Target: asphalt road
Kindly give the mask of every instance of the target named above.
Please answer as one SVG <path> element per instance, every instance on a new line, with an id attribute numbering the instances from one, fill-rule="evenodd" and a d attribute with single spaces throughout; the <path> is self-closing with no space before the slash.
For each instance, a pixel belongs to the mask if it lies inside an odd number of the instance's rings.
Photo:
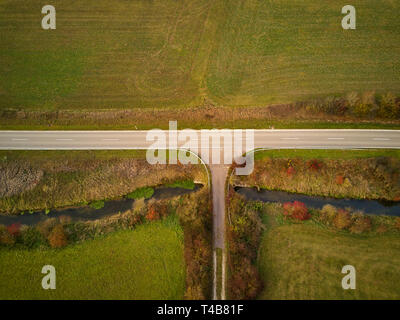
<path id="1" fill-rule="evenodd" d="M 86 150 L 93 149 L 146 149 L 154 143 L 146 140 L 147 131 L 0 131 L 0 150 L 39 150 L 58 149 L 77 150 L 82 149 Z M 343 149 L 350 148 L 400 148 L 400 131 L 394 130 L 254 130 L 254 148 L 339 148 Z M 200 130 L 195 130 L 196 136 L 192 141 L 192 146 L 197 145 L 201 151 L 207 138 L 200 135 Z M 213 132 L 205 129 L 203 133 L 210 133 L 212 137 L 218 136 L 219 132 Z M 169 137 L 167 131 L 163 131 L 167 141 Z M 222 148 L 223 142 L 219 147 L 213 144 L 213 148 Z M 232 129 L 225 132 L 231 133 Z M 183 142 L 177 144 L 181 146 Z"/>

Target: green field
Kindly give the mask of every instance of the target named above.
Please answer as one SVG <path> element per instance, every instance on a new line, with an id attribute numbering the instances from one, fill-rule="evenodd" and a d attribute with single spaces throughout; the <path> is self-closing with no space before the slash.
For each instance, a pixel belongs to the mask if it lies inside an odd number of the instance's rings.
<path id="1" fill-rule="evenodd" d="M 94 240 L 88 240 L 83 243 L 69 246 L 63 249 L 38 249 L 32 250 L 10 249 L 0 249 L 0 299 L 182 299 L 185 291 L 185 264 L 183 254 L 183 232 L 176 216 L 170 216 L 166 220 L 154 222 L 139 226 L 133 231 L 119 231 Z M 56 290 L 44 290 L 41 286 L 42 277 L 41 270 L 43 266 L 50 264 L 56 268 L 57 286 Z"/>
<path id="2" fill-rule="evenodd" d="M 260 299 L 400 299 L 400 292 L 399 288 L 400 276 L 398 267 L 400 263 L 400 238 L 398 234 L 380 234 L 356 235 L 326 229 L 311 222 L 298 224 L 277 223 L 274 217 L 263 216 L 267 219 L 268 230 L 264 232 L 259 252 L 258 265 L 264 284 L 264 289 L 258 297 Z M 356 272 L 356 290 L 343 290 L 341 286 L 342 279 L 345 275 L 341 273 L 342 267 L 347 264 L 355 266 Z"/>
<path id="3" fill-rule="evenodd" d="M 400 1 L 392 1 L 356 0 L 351 3 L 357 10 L 357 30 L 343 30 L 341 26 L 341 9 L 346 3 L 336 0 L 322 3 L 315 0 L 296 0 L 260 1 L 256 0 L 238 1 L 224 1 L 226 15 L 218 30 L 219 40 L 212 56 L 207 82 L 211 93 L 221 104 L 240 105 L 257 105 L 269 103 L 281 103 L 306 100 L 313 97 L 347 93 L 345 92 L 370 90 L 399 92 L 400 63 L 398 58 L 400 53 L 400 25 L 397 15 L 400 5 Z"/>
<path id="4" fill-rule="evenodd" d="M 356 0 L 351 3 L 357 8 L 357 30 L 342 30 L 341 25 L 343 1 L 333 0 L 323 4 L 316 0 L 278 0 L 274 1 L 256 0 L 188 0 L 182 1 L 166 0 L 108 1 L 104 0 L 72 1 L 55 0 L 51 3 L 57 10 L 57 30 L 41 30 L 41 4 L 33 0 L 0 0 L 0 111 L 11 108 L 26 110 L 89 110 L 152 107 L 180 107 L 201 104 L 207 98 L 221 105 L 259 105 L 291 102 L 329 95 L 344 94 L 354 91 L 400 92 L 400 25 L 397 14 L 400 4 L 398 0 L 366 1 Z"/>

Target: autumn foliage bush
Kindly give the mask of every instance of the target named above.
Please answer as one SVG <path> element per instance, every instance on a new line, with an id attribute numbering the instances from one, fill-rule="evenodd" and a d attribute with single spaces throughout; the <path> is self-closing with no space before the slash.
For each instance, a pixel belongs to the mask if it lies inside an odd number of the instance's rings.
<path id="1" fill-rule="evenodd" d="M 336 184 L 341 185 L 343 185 L 344 181 L 344 176 L 342 175 L 337 175 L 335 180 L 336 182 Z"/>
<path id="2" fill-rule="evenodd" d="M 150 221 L 158 220 L 158 219 L 166 217 L 168 214 L 168 205 L 166 202 L 162 201 L 160 202 L 155 202 L 150 204 L 146 215 L 146 219 Z"/>
<path id="3" fill-rule="evenodd" d="M 7 228 L 7 230 L 10 235 L 15 237 L 19 235 L 20 234 L 21 224 L 19 223 L 14 223 L 10 225 Z"/>
<path id="4" fill-rule="evenodd" d="M 371 231 L 372 227 L 372 223 L 370 218 L 360 215 L 356 217 L 353 217 L 353 222 L 349 229 L 349 230 L 351 233 L 360 234 L 364 232 L 366 232 Z"/>
<path id="5" fill-rule="evenodd" d="M 314 159 L 309 161 L 308 160 L 307 166 L 308 164 L 308 168 L 312 171 L 318 171 L 320 170 L 322 166 L 322 162 L 316 159 Z"/>
<path id="6" fill-rule="evenodd" d="M 152 221 L 160 219 L 160 215 L 159 214 L 153 206 L 149 207 L 146 217 L 146 218 L 148 221 Z"/>
<path id="7" fill-rule="evenodd" d="M 186 286 L 185 299 L 209 299 L 211 290 L 212 276 L 212 227 L 211 204 L 207 188 L 201 191 L 183 196 L 178 206 L 176 211 L 179 217 L 180 222 L 184 229 L 184 254 L 186 266 Z"/>
<path id="8" fill-rule="evenodd" d="M 343 229 L 347 229 L 352 223 L 350 212 L 347 212 L 349 211 L 343 209 L 339 209 L 333 221 L 334 225 L 336 228 L 341 230 Z"/>
<path id="9" fill-rule="evenodd" d="M 293 219 L 296 220 L 302 221 L 310 219 L 311 217 L 310 213 L 309 213 L 308 209 L 304 203 L 298 201 L 294 201 L 293 203 L 290 202 L 284 203 L 283 207 L 284 209 L 284 215 Z"/>
<path id="10" fill-rule="evenodd" d="M 287 168 L 286 172 L 288 177 L 291 177 L 295 175 L 296 171 L 294 167 L 291 167 Z"/>
<path id="11" fill-rule="evenodd" d="M 68 243 L 67 238 L 63 225 L 59 224 L 55 226 L 51 232 L 48 238 L 49 243 L 52 248 L 60 248 L 66 246 Z"/>
<path id="12" fill-rule="evenodd" d="M 14 245 L 15 241 L 15 238 L 10 234 L 5 226 L 1 225 L 0 226 L 0 245 L 10 246 Z"/>
<path id="13" fill-rule="evenodd" d="M 229 210 L 231 223 L 227 229 L 227 234 L 229 245 L 228 263 L 230 272 L 228 281 L 229 299 L 255 299 L 262 289 L 263 284 L 256 266 L 257 254 L 262 232 L 262 222 L 259 216 L 259 212 L 262 207 L 256 203 L 245 203 L 240 196 L 235 195 L 229 197 Z"/>
<path id="14" fill-rule="evenodd" d="M 396 220 L 395 227 L 396 229 L 400 231 L 400 218 L 397 218 Z"/>

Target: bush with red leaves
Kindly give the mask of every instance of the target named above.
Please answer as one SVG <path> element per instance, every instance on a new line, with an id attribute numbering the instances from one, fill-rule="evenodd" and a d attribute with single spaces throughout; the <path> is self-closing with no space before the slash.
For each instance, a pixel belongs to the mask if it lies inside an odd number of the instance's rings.
<path id="1" fill-rule="evenodd" d="M 154 206 L 150 206 L 147 213 L 146 218 L 147 220 L 152 221 L 160 219 L 160 216 L 158 212 L 157 212 L 155 207 Z"/>
<path id="2" fill-rule="evenodd" d="M 337 176 L 336 177 L 336 184 L 341 185 L 344 183 L 344 177 L 343 175 L 339 175 Z"/>
<path id="3" fill-rule="evenodd" d="M 287 175 L 288 177 L 292 177 L 296 172 L 295 168 L 293 167 L 288 167 L 287 170 Z"/>
<path id="4" fill-rule="evenodd" d="M 20 232 L 21 224 L 19 223 L 14 223 L 12 224 L 7 227 L 7 231 L 8 231 L 10 235 L 14 236 L 18 236 Z"/>
<path id="5" fill-rule="evenodd" d="M 315 171 L 319 171 L 321 169 L 322 165 L 323 164 L 319 161 L 315 159 L 314 160 L 310 160 L 308 163 L 308 166 L 310 170 Z"/>
<path id="6" fill-rule="evenodd" d="M 311 216 L 308 211 L 308 209 L 304 203 L 298 201 L 294 201 L 293 203 L 290 202 L 284 203 L 283 208 L 284 206 L 284 215 L 293 219 L 301 221 L 307 220 L 311 218 Z"/>

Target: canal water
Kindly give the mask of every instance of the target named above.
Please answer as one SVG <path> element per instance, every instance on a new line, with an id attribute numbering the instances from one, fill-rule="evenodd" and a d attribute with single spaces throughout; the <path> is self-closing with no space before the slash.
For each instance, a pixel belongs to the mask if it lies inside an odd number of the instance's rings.
<path id="1" fill-rule="evenodd" d="M 362 211 L 366 214 L 400 216 L 400 202 L 357 199 L 342 199 L 327 197 L 315 196 L 311 196 L 300 194 L 281 191 L 272 191 L 263 189 L 259 191 L 255 188 L 245 187 L 235 187 L 235 191 L 243 196 L 248 200 L 267 202 L 278 202 L 283 203 L 288 202 L 299 201 L 305 203 L 307 207 L 318 209 L 322 208 L 325 204 L 330 204 L 338 208 L 350 208 L 354 211 L 358 210 Z"/>
<path id="2" fill-rule="evenodd" d="M 7 225 L 15 223 L 20 223 L 26 225 L 33 225 L 49 218 L 56 218 L 62 216 L 66 216 L 70 217 L 72 221 L 92 221 L 110 216 L 131 209 L 134 201 L 133 199 L 123 198 L 119 199 L 109 200 L 104 202 L 104 207 L 100 209 L 95 209 L 89 206 L 89 205 L 77 207 L 72 207 L 53 209 L 47 216 L 44 211 L 33 212 L 32 214 L 26 213 L 24 215 L 0 216 L 0 224 Z M 194 192 L 203 187 L 203 184 L 195 184 L 194 189 L 190 189 L 167 187 L 160 186 L 155 188 L 153 196 L 149 199 L 154 199 L 158 200 L 171 198 Z"/>

